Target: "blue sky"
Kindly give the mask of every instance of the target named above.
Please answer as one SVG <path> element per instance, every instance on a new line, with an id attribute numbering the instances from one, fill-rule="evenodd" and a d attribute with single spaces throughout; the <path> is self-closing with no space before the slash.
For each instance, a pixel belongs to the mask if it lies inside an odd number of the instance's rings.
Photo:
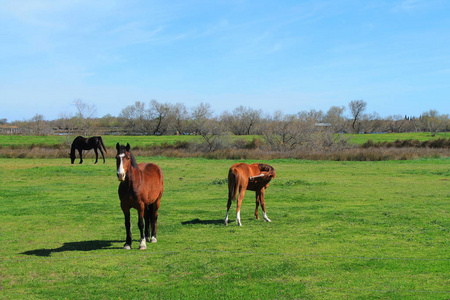
<path id="1" fill-rule="evenodd" d="M 450 0 L 368 0 L 266 1 L 228 0 L 224 1 L 186 0 L 181 1 L 47 0 L 0 0 L 0 34 L 2 41 L 0 48 L 0 117 L 9 121 L 29 119 L 39 113 L 49 120 L 76 113 L 74 101 L 78 99 L 97 108 L 98 118 L 108 114 L 118 116 L 123 108 L 137 101 L 148 103 L 153 99 L 163 103 L 184 103 L 189 109 L 203 102 L 209 103 L 216 115 L 243 105 L 272 113 L 278 109 L 287 114 L 313 109 L 326 111 L 332 106 L 347 106 L 350 101 L 362 99 L 367 102 L 367 113 L 377 112 L 383 117 L 391 115 L 418 115 L 433 108 L 443 114 L 450 113 L 449 95 L 450 81 Z"/>

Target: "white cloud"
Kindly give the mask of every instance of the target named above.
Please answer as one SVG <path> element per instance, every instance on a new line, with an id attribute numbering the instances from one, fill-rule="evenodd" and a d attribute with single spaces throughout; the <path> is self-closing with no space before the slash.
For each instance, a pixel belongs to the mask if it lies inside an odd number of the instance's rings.
<path id="1" fill-rule="evenodd" d="M 437 0 L 404 0 L 394 5 L 393 10 L 395 12 L 407 12 L 418 11 L 427 8 L 438 6 L 443 1 Z"/>

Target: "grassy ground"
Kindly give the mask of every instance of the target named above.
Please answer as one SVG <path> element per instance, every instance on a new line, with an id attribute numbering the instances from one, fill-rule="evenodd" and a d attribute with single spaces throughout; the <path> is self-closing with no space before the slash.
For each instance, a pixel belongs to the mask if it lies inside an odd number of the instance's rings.
<path id="1" fill-rule="evenodd" d="M 151 146 L 160 145 L 164 143 L 169 144 L 174 144 L 178 141 L 183 142 L 202 141 L 202 137 L 198 136 L 181 135 L 179 136 L 103 136 L 104 142 L 107 148 L 114 148 L 117 142 L 123 143 L 126 142 L 130 143 L 132 147 L 137 146 L 144 148 Z M 75 136 L 70 137 L 53 135 L 49 136 L 28 136 L 6 135 L 0 135 L 0 146 L 5 147 L 21 147 L 40 146 L 55 147 L 60 145 L 69 147 Z M 346 135 L 351 143 L 356 144 L 362 144 L 370 140 L 377 142 L 385 141 L 390 142 L 397 140 L 416 139 L 420 141 L 424 141 L 442 138 L 449 138 L 449 133 L 439 133 L 434 137 L 429 133 L 418 132 L 420 133 L 401 133 L 379 134 L 350 134 Z M 254 138 L 262 138 L 258 136 L 233 136 L 232 140 L 240 139 L 250 141 Z"/>
<path id="2" fill-rule="evenodd" d="M 138 146 L 141 148 L 164 144 L 174 144 L 177 142 L 184 142 L 203 141 L 201 136 L 188 135 L 158 136 L 116 136 L 106 135 L 102 137 L 107 148 L 115 148 L 116 142 L 125 143 L 129 143 L 133 147 Z M 3 147 L 29 147 L 33 146 L 46 147 L 66 146 L 70 148 L 70 145 L 75 137 L 61 136 L 52 135 L 46 136 L 28 136 L 6 135 L 0 135 L 0 145 Z M 252 138 L 258 136 L 235 136 L 231 139 L 242 139 L 250 142 Z"/>
<path id="3" fill-rule="evenodd" d="M 0 299 L 45 299 L 52 298 L 85 299 L 156 299 L 356 299 L 446 299 L 450 298 L 449 215 L 450 159 L 371 162 L 346 162 L 283 160 L 266 161 L 277 169 L 277 177 L 266 192 L 267 212 L 273 223 L 253 219 L 254 193 L 247 193 L 242 210 L 243 227 L 236 227 L 233 207 L 230 226 L 225 227 L 222 222 L 225 215 L 227 189 L 225 180 L 229 166 L 236 161 L 192 158 L 137 157 L 139 162 L 151 161 L 160 165 L 165 173 L 165 190 L 160 209 L 158 243 L 149 245 L 146 251 L 137 250 L 137 218 L 134 212 L 132 221 L 135 240 L 132 251 L 123 250 L 125 231 L 117 193 L 118 182 L 115 176 L 115 161 L 109 158 L 106 164 L 70 165 L 67 159 L 0 159 L 0 219 L 0 277 L 1 282 Z"/>
<path id="4" fill-rule="evenodd" d="M 422 142 L 430 140 L 441 138 L 450 138 L 450 134 L 444 132 L 438 133 L 434 136 L 428 132 L 412 132 L 410 133 L 399 133 L 377 134 L 350 134 L 346 135 L 350 140 L 351 143 L 356 144 L 363 144 L 370 140 L 371 140 L 375 143 L 380 142 L 393 142 L 397 140 L 418 140 Z"/>

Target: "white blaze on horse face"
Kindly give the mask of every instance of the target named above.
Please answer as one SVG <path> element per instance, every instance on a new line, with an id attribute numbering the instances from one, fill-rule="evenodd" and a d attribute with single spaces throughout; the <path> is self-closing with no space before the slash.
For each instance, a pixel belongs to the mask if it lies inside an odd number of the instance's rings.
<path id="1" fill-rule="evenodd" d="M 124 169 L 123 166 L 123 159 L 125 156 L 125 154 L 121 154 L 119 155 L 118 155 L 120 159 L 120 163 L 117 172 L 118 180 L 120 181 L 124 181 L 125 179 L 126 174 Z"/>

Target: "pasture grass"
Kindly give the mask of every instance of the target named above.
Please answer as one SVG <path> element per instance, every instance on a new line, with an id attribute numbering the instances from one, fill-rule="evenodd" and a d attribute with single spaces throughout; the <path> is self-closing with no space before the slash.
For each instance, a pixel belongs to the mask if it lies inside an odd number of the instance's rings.
<path id="1" fill-rule="evenodd" d="M 365 143 L 369 140 L 371 140 L 375 143 L 380 142 L 393 142 L 397 140 L 418 140 L 421 142 L 432 140 L 435 140 L 441 138 L 450 138 L 450 134 L 447 132 L 440 132 L 433 135 L 429 132 L 407 132 L 403 133 L 387 133 L 357 134 L 347 134 L 343 135 L 349 139 L 350 143 L 360 145 Z"/>
<path id="2" fill-rule="evenodd" d="M 202 136 L 188 135 L 142 136 L 126 136 L 104 135 L 103 140 L 107 148 L 114 149 L 117 142 L 126 141 L 133 147 L 137 146 L 144 149 L 154 146 L 159 146 L 165 144 L 174 144 L 177 142 L 202 142 Z M 69 147 L 76 135 L 68 136 L 53 135 L 39 136 L 7 135 L 0 135 L 0 147 L 9 148 L 51 147 Z M 398 133 L 376 134 L 346 134 L 342 135 L 351 143 L 360 145 L 366 143 L 369 139 L 375 142 L 392 142 L 398 140 L 418 139 L 420 142 L 442 138 L 449 138 L 449 133 L 438 133 L 433 137 L 431 133 L 425 132 L 415 132 L 413 133 Z M 253 135 L 247 135 L 245 136 L 231 136 L 231 140 L 243 140 L 249 142 L 254 138 L 263 140 L 263 136 Z"/>
<path id="3" fill-rule="evenodd" d="M 70 165 L 67 159 L 0 159 L 0 219 L 0 277 L 1 282 L 0 299 L 47 299 L 52 298 L 85 299 L 371 299 L 448 299 L 450 295 L 449 283 L 450 271 L 449 242 L 450 158 L 404 161 L 354 162 L 312 161 L 284 159 L 265 161 L 276 169 L 277 175 L 266 192 L 267 211 L 272 223 L 254 219 L 254 192 L 247 192 L 241 212 L 243 227 L 238 227 L 235 222 L 235 202 L 232 207 L 229 226 L 224 227 L 227 191 L 226 179 L 228 168 L 237 161 L 192 158 L 137 157 L 138 162 L 154 162 L 162 167 L 165 177 L 165 189 L 160 208 L 158 243 L 149 245 L 146 251 L 138 251 L 137 213 L 132 214 L 134 242 L 130 251 L 122 250 L 126 231 L 117 193 L 118 182 L 115 175 L 115 161 L 109 158 L 106 164 L 94 165 L 87 161 L 82 165 Z"/>

